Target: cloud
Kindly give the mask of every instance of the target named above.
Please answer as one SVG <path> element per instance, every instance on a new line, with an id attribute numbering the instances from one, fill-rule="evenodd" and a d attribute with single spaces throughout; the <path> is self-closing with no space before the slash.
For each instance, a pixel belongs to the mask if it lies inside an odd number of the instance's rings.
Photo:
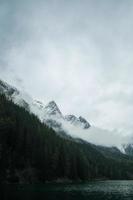
<path id="1" fill-rule="evenodd" d="M 1 47 L 0 52 L 0 77 L 12 84 L 26 91 L 35 98 L 46 102 L 53 99 L 59 104 L 64 113 L 72 113 L 85 116 L 91 123 L 102 128 L 107 128 L 111 130 L 115 129 L 127 133 L 132 132 L 133 104 L 132 105 L 133 89 L 133 81 L 132 77 L 133 71 L 133 61 L 132 57 L 133 47 L 133 28 L 132 24 L 133 10 L 133 4 L 130 0 L 114 1 L 83 0 L 82 2 L 79 0 L 64 1 L 58 0 L 42 1 L 28 0 L 18 1 L 13 0 L 11 1 L 0 1 L 0 43 Z"/>

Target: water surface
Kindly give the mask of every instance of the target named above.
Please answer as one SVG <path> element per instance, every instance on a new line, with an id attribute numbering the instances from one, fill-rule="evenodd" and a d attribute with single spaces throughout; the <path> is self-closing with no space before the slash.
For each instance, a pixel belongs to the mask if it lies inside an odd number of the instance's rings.
<path id="1" fill-rule="evenodd" d="M 34 185 L 13 185 L 1 186 L 1 193 L 0 200 L 4 199 L 5 200 L 9 199 L 18 200 L 133 200 L 133 181 L 93 181 L 95 182 L 90 182 L 77 184 L 71 183 L 73 184 L 54 184 Z"/>

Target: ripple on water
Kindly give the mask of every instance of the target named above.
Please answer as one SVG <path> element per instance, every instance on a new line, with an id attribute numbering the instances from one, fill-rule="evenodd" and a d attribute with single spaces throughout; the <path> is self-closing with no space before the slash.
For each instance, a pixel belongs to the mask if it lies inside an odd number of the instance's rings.
<path id="1" fill-rule="evenodd" d="M 55 184 L 35 185 L 12 185 L 2 186 L 0 200 L 4 199 L 5 200 L 9 199 L 18 200 L 48 200 L 75 200 L 73 199 L 80 200 L 129 200 L 133 200 L 133 181 L 94 181 L 90 182 L 77 184 Z"/>

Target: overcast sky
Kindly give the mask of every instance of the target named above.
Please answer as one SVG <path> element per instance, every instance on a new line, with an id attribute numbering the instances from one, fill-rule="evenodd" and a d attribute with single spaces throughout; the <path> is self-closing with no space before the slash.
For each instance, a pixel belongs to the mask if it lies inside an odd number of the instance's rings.
<path id="1" fill-rule="evenodd" d="M 64 114 L 69 114 L 81 115 L 88 119 L 91 124 L 104 128 L 120 131 L 126 133 L 131 132 L 133 127 L 133 0 L 0 0 L 0 78 L 29 93 L 32 97 L 40 100 L 46 103 L 51 100 L 55 100 Z"/>

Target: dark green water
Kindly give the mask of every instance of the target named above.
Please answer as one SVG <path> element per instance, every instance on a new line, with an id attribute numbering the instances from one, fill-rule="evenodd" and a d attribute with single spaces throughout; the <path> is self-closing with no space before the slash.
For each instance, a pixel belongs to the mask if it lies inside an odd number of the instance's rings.
<path id="1" fill-rule="evenodd" d="M 91 182 L 79 184 L 56 184 L 36 185 L 15 185 L 1 186 L 1 193 L 0 200 L 5 200 L 9 199 L 18 200 L 133 200 L 133 181 L 94 181 L 96 182 Z"/>

